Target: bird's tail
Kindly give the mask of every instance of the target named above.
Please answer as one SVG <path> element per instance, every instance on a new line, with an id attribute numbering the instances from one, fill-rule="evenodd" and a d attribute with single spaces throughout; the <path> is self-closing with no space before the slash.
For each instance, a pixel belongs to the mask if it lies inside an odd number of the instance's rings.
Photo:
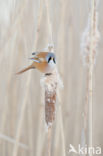
<path id="1" fill-rule="evenodd" d="M 31 65 L 18 72 L 15 74 L 21 74 L 31 69 L 32 69 L 36 68 L 34 67 Z"/>

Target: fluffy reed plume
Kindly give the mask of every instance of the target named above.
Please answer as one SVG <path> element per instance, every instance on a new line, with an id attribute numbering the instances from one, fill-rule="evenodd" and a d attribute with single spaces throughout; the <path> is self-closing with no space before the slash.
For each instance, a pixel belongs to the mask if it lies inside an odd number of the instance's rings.
<path id="1" fill-rule="evenodd" d="M 45 120 L 48 127 L 50 127 L 52 124 L 55 118 L 55 106 L 56 102 L 57 88 L 58 81 L 57 78 L 57 71 L 55 70 L 54 69 L 53 73 L 49 74 L 51 75 L 46 75 L 41 79 L 43 80 L 41 80 L 45 90 Z"/>
<path id="2" fill-rule="evenodd" d="M 83 62 L 88 66 L 88 70 L 87 77 L 88 75 L 87 82 L 87 91 L 86 100 L 84 108 L 84 126 L 83 128 L 86 133 L 87 127 L 87 117 L 88 119 L 88 146 L 91 147 L 92 147 L 92 124 L 93 118 L 92 114 L 93 98 L 93 68 L 96 60 L 97 50 L 98 43 L 99 39 L 98 22 L 98 18 L 97 5 L 97 0 L 91 0 L 91 11 L 89 15 L 88 22 L 88 24 L 85 31 L 84 30 L 82 41 L 82 48 Z M 85 133 L 83 138 L 81 138 L 85 140 Z M 90 155 L 92 155 L 91 153 Z"/>
<path id="3" fill-rule="evenodd" d="M 91 54 L 92 62 L 93 66 L 95 64 L 97 52 L 98 42 L 100 37 L 98 29 L 98 15 L 97 8 L 97 4 L 96 0 L 92 0 L 91 8 L 91 12 L 89 13 L 88 22 L 88 23 L 82 37 L 81 47 L 82 51 L 81 49 L 83 60 L 83 64 L 87 65 L 89 67 L 91 61 L 90 59 L 90 55 Z M 90 53 L 91 49 L 91 43 L 92 45 L 92 53 L 91 53 Z"/>
<path id="4" fill-rule="evenodd" d="M 52 127 L 53 122 L 55 119 L 55 108 L 56 102 L 57 82 L 58 84 L 57 79 L 57 75 L 56 71 L 54 72 L 50 75 L 45 75 L 43 79 L 44 83 L 43 81 L 44 85 L 45 93 L 45 121 L 47 125 L 48 131 L 48 149 L 47 147 L 48 151 L 48 156 L 50 156 L 51 143 Z"/>

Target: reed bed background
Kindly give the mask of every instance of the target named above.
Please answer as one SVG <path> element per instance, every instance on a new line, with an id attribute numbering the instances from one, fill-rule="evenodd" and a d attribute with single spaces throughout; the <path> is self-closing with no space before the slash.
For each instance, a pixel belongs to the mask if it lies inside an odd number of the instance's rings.
<path id="1" fill-rule="evenodd" d="M 59 93 L 57 102 L 56 115 L 52 130 L 51 145 L 51 156 L 58 156 L 76 155 L 74 154 L 68 154 L 70 143 L 76 147 L 80 144 L 88 143 L 88 139 L 89 131 L 87 127 L 85 136 L 83 133 L 83 128 L 85 128 L 85 122 L 89 119 L 89 115 L 86 115 L 87 119 L 84 118 L 85 108 L 86 107 L 87 83 L 88 72 L 87 67 L 83 66 L 83 59 L 81 55 L 81 41 L 82 35 L 87 25 L 88 17 L 91 7 L 90 1 L 84 0 L 64 0 L 41 1 L 33 0 L 1 0 L 0 3 L 0 72 L 1 70 L 0 79 L 0 155 L 3 156 L 42 156 L 47 154 L 48 141 L 47 134 L 47 129 L 45 121 L 43 94 L 40 83 L 41 75 L 38 71 L 35 70 L 29 71 L 19 76 L 15 75 L 18 70 L 32 63 L 28 59 L 33 51 L 47 51 L 48 44 L 54 44 L 54 48 L 57 58 L 58 70 L 64 85 L 64 87 Z M 103 54 L 102 52 L 103 48 L 102 41 L 103 43 L 103 24 L 102 19 L 103 1 L 100 1 L 98 7 L 98 27 L 100 34 L 100 39 L 98 46 L 95 65 L 93 71 L 92 80 L 93 86 L 92 111 L 93 115 L 92 134 L 93 139 L 92 142 L 93 146 L 101 146 L 103 149 L 103 133 L 102 131 L 103 127 L 102 123 L 103 113 L 102 114 L 103 106 L 102 107 L 103 100 L 102 92 L 103 88 L 102 60 Z"/>

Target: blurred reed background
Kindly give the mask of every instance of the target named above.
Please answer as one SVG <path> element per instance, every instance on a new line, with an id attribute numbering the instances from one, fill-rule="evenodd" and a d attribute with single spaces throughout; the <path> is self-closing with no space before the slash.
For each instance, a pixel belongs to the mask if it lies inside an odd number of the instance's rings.
<path id="1" fill-rule="evenodd" d="M 49 1 L 49 5 L 50 21 L 48 21 L 47 1 L 41 1 L 41 6 L 39 0 L 1 0 L 0 3 L 0 73 L 1 71 L 0 78 L 0 156 L 44 156 L 47 152 L 47 135 L 44 117 L 44 108 L 40 80 L 41 74 L 35 70 L 29 71 L 19 76 L 15 75 L 16 72 L 23 67 L 27 66 L 31 63 L 28 59 L 33 51 L 44 51 L 47 46 L 51 41 L 51 30 L 52 32 L 52 38 L 57 59 L 59 72 L 64 84 L 64 88 L 60 92 L 60 101 L 57 102 L 56 119 L 53 125 L 51 155 L 54 156 L 58 156 L 76 155 L 73 153 L 68 153 L 70 143 L 76 147 L 81 143 L 83 122 L 83 115 L 85 103 L 87 83 L 87 69 L 83 66 L 80 46 L 81 42 L 82 34 L 87 24 L 88 18 L 88 14 L 90 10 L 90 2 L 87 0 L 60 0 L 54 1 L 56 0 Z M 102 41 L 103 43 L 103 23 L 102 19 L 103 1 L 100 1 L 98 8 L 99 16 L 99 29 L 101 38 L 99 43 L 97 56 L 96 59 L 96 63 L 93 74 L 93 146 L 99 146 L 103 147 L 103 132 L 102 128 L 103 112 L 102 114 L 103 107 L 102 105 L 103 101 L 102 93 L 103 89 L 102 59 L 103 55 L 102 51 L 103 49 Z M 52 29 L 50 29 L 50 22 L 51 22 Z M 38 19 L 39 21 L 39 29 L 38 26 Z"/>

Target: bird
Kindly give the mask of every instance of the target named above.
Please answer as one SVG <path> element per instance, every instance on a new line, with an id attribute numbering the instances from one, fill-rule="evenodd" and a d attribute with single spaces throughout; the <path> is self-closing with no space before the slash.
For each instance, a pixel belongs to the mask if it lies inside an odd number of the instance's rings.
<path id="1" fill-rule="evenodd" d="M 47 74 L 51 74 L 54 69 L 56 66 L 56 57 L 54 53 L 52 52 L 34 52 L 32 53 L 33 57 L 32 58 L 28 58 L 30 59 L 34 62 L 33 63 L 27 67 L 16 73 L 17 74 L 21 74 L 31 69 L 36 69 L 43 73 Z"/>

